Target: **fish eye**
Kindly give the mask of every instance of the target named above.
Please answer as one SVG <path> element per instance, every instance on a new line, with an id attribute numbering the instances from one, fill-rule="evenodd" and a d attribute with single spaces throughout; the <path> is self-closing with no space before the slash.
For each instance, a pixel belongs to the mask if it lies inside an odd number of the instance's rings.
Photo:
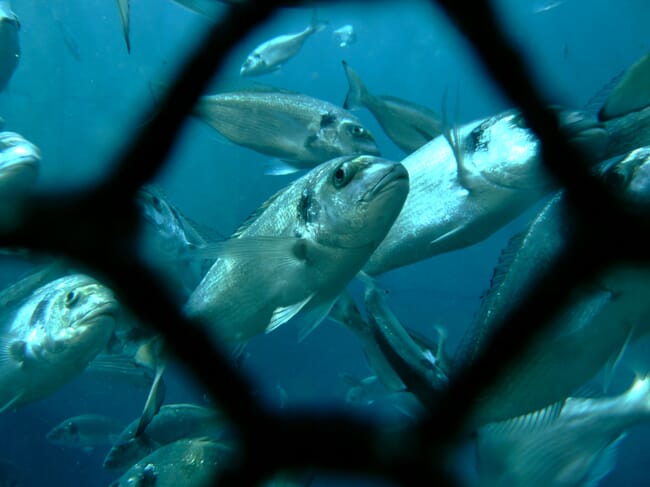
<path id="1" fill-rule="evenodd" d="M 75 304 L 75 303 L 78 299 L 78 295 L 75 291 L 71 291 L 66 295 L 65 300 L 65 304 L 68 308 L 69 307 Z"/>
<path id="2" fill-rule="evenodd" d="M 362 127 L 358 125 L 353 125 L 351 131 L 354 136 L 356 136 L 360 137 L 365 135 L 366 134 L 366 130 Z"/>
<path id="3" fill-rule="evenodd" d="M 154 196 L 152 199 L 152 203 L 155 209 L 159 211 L 163 210 L 162 209 L 162 204 L 159 198 Z"/>
<path id="4" fill-rule="evenodd" d="M 616 169 L 609 172 L 605 175 L 605 183 L 614 189 L 623 189 L 627 185 L 628 181 L 628 174 L 627 174 Z"/>
<path id="5" fill-rule="evenodd" d="M 72 422 L 71 422 L 67 424 L 67 429 L 71 434 L 76 435 L 78 432 L 78 428 L 76 424 Z"/>
<path id="6" fill-rule="evenodd" d="M 339 165 L 333 174 L 333 183 L 335 188 L 339 189 L 343 187 L 351 180 L 355 173 L 354 166 L 350 165 L 347 161 Z"/>

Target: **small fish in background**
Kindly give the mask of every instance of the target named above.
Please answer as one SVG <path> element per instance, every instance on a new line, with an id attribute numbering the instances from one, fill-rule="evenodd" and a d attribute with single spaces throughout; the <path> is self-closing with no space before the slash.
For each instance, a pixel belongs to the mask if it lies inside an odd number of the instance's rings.
<path id="1" fill-rule="evenodd" d="M 162 406 L 158 412 L 140 435 L 136 435 L 140 422 L 139 418 L 133 421 L 121 432 L 106 456 L 103 465 L 105 469 L 113 471 L 122 472 L 159 448 L 180 439 L 207 437 L 218 439 L 226 435 L 227 421 L 217 409 L 189 404 L 171 404 Z"/>
<path id="2" fill-rule="evenodd" d="M 78 44 L 75 39 L 72 33 L 68 27 L 61 19 L 57 8 L 52 8 L 52 17 L 61 35 L 62 39 L 66 46 L 68 51 L 73 58 L 78 62 L 82 63 L 81 51 Z"/>
<path id="3" fill-rule="evenodd" d="M 75 416 L 64 420 L 47 433 L 46 438 L 48 442 L 52 444 L 83 449 L 87 451 L 92 449 L 98 446 L 111 445 L 116 441 L 124 427 L 122 423 L 115 419 L 104 415 L 96 414 L 86 414 Z"/>
<path id="4" fill-rule="evenodd" d="M 350 24 L 347 24 L 333 31 L 333 36 L 335 40 L 339 43 L 339 47 L 343 48 L 348 46 L 354 43 L 356 43 L 357 37 L 354 26 Z"/>
<path id="5" fill-rule="evenodd" d="M 312 167 L 336 157 L 351 154 L 380 155 L 372 135 L 354 115 L 338 106 L 300 93 L 261 86 L 255 89 L 229 92 L 201 97 L 194 108 L 194 115 L 234 143 L 281 160 L 267 173 L 274 174 L 287 174 Z"/>
<path id="6" fill-rule="evenodd" d="M 21 52 L 19 38 L 20 23 L 18 18 L 15 13 L 11 10 L 11 5 L 8 0 L 0 1 L 0 92 L 4 91 L 18 64 Z"/>
<path id="7" fill-rule="evenodd" d="M 370 93 L 359 76 L 344 60 L 342 62 L 349 85 L 349 89 L 344 102 L 343 107 L 350 110 L 365 107 L 371 112 L 389 138 L 401 149 L 408 154 L 413 152 L 442 133 L 443 126 L 441 118 L 437 114 L 425 107 L 391 96 L 376 96 Z"/>
<path id="8" fill-rule="evenodd" d="M 254 49 L 247 57 L 240 69 L 240 76 L 245 77 L 258 76 L 273 72 L 279 69 L 290 59 L 298 54 L 305 42 L 312 34 L 322 31 L 328 23 L 317 20 L 315 10 L 310 25 L 299 33 L 289 34 L 278 36 L 265 42 Z"/>
<path id="9" fill-rule="evenodd" d="M 559 7 L 565 3 L 563 0 L 535 0 L 533 3 L 533 7 L 532 11 L 534 14 L 538 14 L 551 11 Z"/>
<path id="10" fill-rule="evenodd" d="M 5 317 L 0 326 L 0 412 L 27 404 L 47 397 L 82 372 L 91 360 L 106 347 L 114 328 L 116 316 L 119 307 L 112 292 L 95 280 L 83 274 L 72 274 L 54 280 L 32 291 L 31 282 L 39 282 L 30 275 L 23 279 L 31 284 L 22 286 L 20 282 L 7 289 L 13 296 L 1 296 L 2 300 L 15 303 L 13 307 L 5 308 Z"/>
<path id="11" fill-rule="evenodd" d="M 529 487 L 556 486 L 594 486 L 615 468 L 619 445 L 630 428 L 650 421 L 650 379 L 638 377 L 627 391 L 615 397 L 587 398 L 568 397 L 565 401 L 533 413 L 502 422 L 489 424 L 479 429 L 477 440 L 480 485 L 489 486 Z"/>
<path id="12" fill-rule="evenodd" d="M 181 439 L 160 447 L 133 465 L 117 480 L 108 487 L 157 486 L 155 487 L 206 487 L 214 485 L 214 478 L 217 474 L 228 466 L 235 453 L 229 444 L 215 441 L 208 438 L 198 438 L 194 439 Z"/>
<path id="13" fill-rule="evenodd" d="M 122 26 L 123 34 L 127 49 L 127 51 L 129 54 L 131 49 L 130 40 L 130 0 L 116 0 L 120 17 L 121 24 Z"/>
<path id="14" fill-rule="evenodd" d="M 0 458 L 0 487 L 21 487 L 34 485 L 28 477 L 28 473 L 27 469 L 21 467 L 8 459 Z"/>
<path id="15" fill-rule="evenodd" d="M 201 320 L 213 334 L 216 342 L 228 346 L 236 345 L 258 334 L 272 331 L 299 314 L 300 338 L 304 338 L 326 317 L 338 296 L 361 268 L 388 230 L 399 212 L 408 192 L 408 174 L 401 164 L 371 156 L 343 156 L 318 166 L 268 199 L 227 241 L 198 251 L 218 259 L 188 300 L 184 310 L 189 317 Z"/>

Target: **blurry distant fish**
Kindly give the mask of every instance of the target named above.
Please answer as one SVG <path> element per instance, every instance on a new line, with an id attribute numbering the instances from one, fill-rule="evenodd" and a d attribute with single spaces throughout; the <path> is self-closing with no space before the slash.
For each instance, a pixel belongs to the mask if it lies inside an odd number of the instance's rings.
<path id="1" fill-rule="evenodd" d="M 550 11 L 562 5 L 565 2 L 562 0 L 536 0 L 533 4 L 533 13 L 537 14 Z"/>
<path id="2" fill-rule="evenodd" d="M 226 421 L 222 414 L 215 409 L 189 404 L 173 404 L 161 406 L 159 413 L 152 420 L 142 434 L 137 437 L 135 434 L 139 424 L 139 419 L 133 420 L 119 435 L 104 461 L 104 468 L 114 471 L 124 471 L 144 457 L 162 446 L 183 438 L 209 437 L 215 439 L 221 438 L 225 434 L 226 428 Z"/>
<path id="3" fill-rule="evenodd" d="M 53 8 L 52 13 L 53 19 L 58 28 L 64 42 L 69 52 L 74 59 L 78 62 L 82 62 L 82 60 L 79 46 L 70 30 L 67 26 L 61 19 L 59 15 L 57 10 Z"/>
<path id="4" fill-rule="evenodd" d="M 29 482 L 26 469 L 20 467 L 13 462 L 9 461 L 10 460 L 0 458 L 0 487 L 21 487 L 34 484 Z"/>
<path id="5" fill-rule="evenodd" d="M 339 44 L 339 47 L 346 47 L 356 42 L 357 37 L 354 28 L 354 26 L 350 24 L 347 24 L 333 31 L 333 36 Z"/>
<path id="6" fill-rule="evenodd" d="M 408 191 L 408 174 L 400 164 L 371 156 L 344 156 L 320 165 L 273 196 L 237 230 L 230 240 L 208 251 L 219 258 L 190 297 L 184 311 L 191 317 L 200 319 L 213 329 L 219 343 L 238 344 L 259 333 L 272 331 L 302 311 L 301 338 L 310 332 L 328 313 L 338 295 L 361 268 L 388 230 L 399 212 Z"/>
<path id="7" fill-rule="evenodd" d="M 0 132 L 0 202 L 6 202 L 10 204 L 17 197 L 27 194 L 35 182 L 38 174 L 41 158 L 39 149 L 20 135 L 13 132 Z"/>
<path id="8" fill-rule="evenodd" d="M 508 110 L 497 115 L 466 124 L 453 133 L 447 132 L 431 141 L 402 161 L 410 174 L 411 188 L 401 213 L 387 236 L 372 256 L 364 269 L 370 274 L 378 274 L 446 252 L 472 245 L 486 238 L 552 190 L 556 185 L 544 169 L 539 152 L 539 142 L 517 110 Z M 560 112 L 561 127 L 572 141 L 598 159 L 605 150 L 608 135 L 595 119 L 579 112 Z"/>
<path id="9" fill-rule="evenodd" d="M 577 289 L 568 297 L 569 304 L 520 356 L 516 363 L 506 369 L 493 384 L 480 395 L 470 424 L 478 425 L 510 418 L 546 407 L 572 394 L 604 368 L 608 377 L 629 344 L 650 332 L 650 308 L 647 297 L 650 290 L 650 270 L 649 266 L 620 263 L 598 274 L 593 280 Z M 514 238 L 504 250 L 493 275 L 490 288 L 484 295 L 479 312 L 458 346 L 454 360 L 454 367 L 462 367 L 474 358 L 495 328 L 563 250 L 575 231 L 575 222 L 571 217 L 564 195 L 561 191 L 545 207 L 522 234 Z M 648 208 L 650 200 L 650 148 L 641 148 L 610 167 L 605 167 L 602 176 L 634 207 Z"/>
<path id="10" fill-rule="evenodd" d="M 479 465 L 480 485 L 489 486 L 530 487 L 545 487 L 594 486 L 615 467 L 618 446 L 628 430 L 637 424 L 650 422 L 650 379 L 646 378 L 635 381 L 629 390 L 618 396 L 593 399 L 569 398 L 559 404 L 537 412 L 500 423 L 489 424 L 479 430 L 477 439 Z"/>
<path id="11" fill-rule="evenodd" d="M 46 397 L 83 371 L 87 365 L 106 345 L 113 330 L 118 305 L 111 291 L 86 275 L 76 274 L 57 279 L 24 296 L 14 296 L 15 302 L 23 302 L 15 308 L 3 310 L 4 322 L 0 324 L 0 412 Z"/>
<path id="12" fill-rule="evenodd" d="M 202 120 L 233 142 L 270 156 L 286 161 L 291 166 L 275 172 L 280 174 L 313 167 L 334 157 L 351 154 L 363 154 L 378 155 L 379 151 L 371 134 L 354 115 L 336 105 L 298 93 L 276 90 L 271 88 L 224 93 L 200 98 L 194 112 Z"/>
<path id="13" fill-rule="evenodd" d="M 317 20 L 315 11 L 310 24 L 302 31 L 298 33 L 282 35 L 269 40 L 255 48 L 247 57 L 240 69 L 240 75 L 246 77 L 263 75 L 277 70 L 287 61 L 298 53 L 309 36 L 324 29 L 327 24 Z"/>
<path id="14" fill-rule="evenodd" d="M 218 19 L 218 7 L 219 3 L 243 3 L 243 0 L 238 2 L 222 2 L 215 0 L 174 0 L 174 2 L 194 12 L 213 20 Z"/>
<path id="15" fill-rule="evenodd" d="M 20 45 L 18 35 L 20 24 L 18 18 L 13 12 L 9 0 L 0 1 L 0 92 L 6 88 L 7 84 L 18 64 L 20 56 Z"/>
<path id="16" fill-rule="evenodd" d="M 86 414 L 66 419 L 52 429 L 45 437 L 50 443 L 67 447 L 72 447 L 84 449 L 91 449 L 98 446 L 109 445 L 113 444 L 123 429 L 123 425 L 115 419 L 103 415 L 95 414 Z"/>
<path id="17" fill-rule="evenodd" d="M 164 282 L 174 294 L 178 296 L 180 302 L 184 302 L 210 267 L 210 262 L 187 259 L 188 250 L 202 245 L 207 242 L 196 229 L 196 225 L 191 222 L 167 200 L 159 189 L 149 186 L 139 190 L 137 194 L 137 201 L 142 213 L 143 221 L 138 236 L 138 248 L 143 259 L 164 278 Z"/>
<path id="18" fill-rule="evenodd" d="M 124 39 L 126 44 L 127 50 L 130 54 L 130 0 L 116 0 L 120 16 Z"/>
<path id="19" fill-rule="evenodd" d="M 161 447 L 140 460 L 127 471 L 117 480 L 109 485 L 112 487 L 154 486 L 159 487 L 208 487 L 214 485 L 214 476 L 226 467 L 233 456 L 232 448 L 228 445 L 205 438 L 179 440 Z"/>
<path id="20" fill-rule="evenodd" d="M 416 150 L 442 133 L 442 122 L 440 117 L 428 108 L 391 96 L 375 96 L 369 92 L 359 76 L 343 60 L 343 65 L 349 85 L 349 89 L 343 106 L 347 109 L 353 109 L 361 107 L 367 108 L 377 120 L 384 131 L 393 142 L 404 151 L 409 154 Z"/>

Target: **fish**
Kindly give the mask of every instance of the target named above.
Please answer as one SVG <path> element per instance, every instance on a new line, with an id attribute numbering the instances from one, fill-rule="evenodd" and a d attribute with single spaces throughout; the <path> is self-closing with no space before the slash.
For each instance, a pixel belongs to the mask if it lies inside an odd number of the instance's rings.
<path id="1" fill-rule="evenodd" d="M 140 423 L 140 418 L 133 421 L 121 431 L 105 458 L 103 464 L 105 469 L 113 471 L 124 471 L 158 448 L 180 439 L 202 437 L 208 437 L 218 439 L 225 435 L 227 428 L 226 420 L 219 410 L 191 404 L 172 404 L 163 405 L 147 426 L 142 434 L 135 435 Z"/>
<path id="2" fill-rule="evenodd" d="M 400 210 L 408 192 L 408 173 L 401 164 L 372 156 L 362 155 L 336 158 L 318 166 L 271 197 L 225 242 L 206 250 L 210 256 L 221 255 L 192 294 L 184 308 L 185 315 L 203 322 L 213 334 L 217 343 L 228 345 L 244 343 L 253 336 L 272 331 L 301 312 L 300 333 L 301 340 L 325 318 L 338 296 L 363 265 L 389 229 Z"/>
<path id="3" fill-rule="evenodd" d="M 0 92 L 6 90 L 8 83 L 16 69 L 20 60 L 21 52 L 19 37 L 20 22 L 16 14 L 12 11 L 10 1 L 4 0 L 0 2 Z"/>
<path id="4" fill-rule="evenodd" d="M 19 466 L 8 459 L 0 458 L 0 487 L 19 487 L 32 484 L 25 468 Z"/>
<path id="5" fill-rule="evenodd" d="M 440 116 L 428 108 L 396 97 L 383 95 L 377 96 L 370 93 L 357 73 L 348 65 L 346 61 L 342 61 L 349 87 L 343 106 L 346 109 L 351 110 L 364 107 L 370 111 L 388 137 L 406 154 L 410 154 L 438 136 L 442 134 L 443 124 Z"/>
<path id="6" fill-rule="evenodd" d="M 236 91 L 201 97 L 194 109 L 194 115 L 234 143 L 286 162 L 288 166 L 274 173 L 284 174 L 310 168 L 339 156 L 357 154 L 379 155 L 379 151 L 372 135 L 353 114 L 335 105 L 303 94 L 271 88 L 260 87 L 253 90 Z"/>
<path id="7" fill-rule="evenodd" d="M 96 414 L 85 414 L 77 416 L 71 417 L 64 420 L 49 431 L 46 436 L 47 441 L 52 444 L 89 450 L 98 446 L 111 445 L 115 442 L 124 427 L 122 423 L 115 419 L 104 415 Z"/>
<path id="8" fill-rule="evenodd" d="M 308 38 L 313 34 L 324 30 L 327 24 L 316 19 L 315 11 L 310 24 L 302 31 L 297 33 L 281 35 L 273 38 L 261 44 L 248 54 L 240 69 L 240 76 L 247 77 L 258 76 L 274 72 L 281 68 L 287 61 L 297 55 Z"/>
<path id="9" fill-rule="evenodd" d="M 335 40 L 339 43 L 339 47 L 343 48 L 348 46 L 356 42 L 357 36 L 353 25 L 347 24 L 333 31 L 333 36 Z"/>
<path id="10" fill-rule="evenodd" d="M 82 62 L 81 51 L 78 43 L 75 39 L 75 37 L 67 26 L 62 20 L 57 9 L 52 8 L 52 17 L 61 35 L 61 37 L 66 46 L 68 51 L 75 61 Z"/>
<path id="11" fill-rule="evenodd" d="M 15 408 L 47 397 L 82 372 L 90 361 L 105 348 L 112 333 L 119 307 L 112 291 L 87 275 L 79 274 L 70 274 L 52 281 L 23 296 L 21 304 L 3 311 L 3 316 L 0 320 L 0 412 Z M 15 302 L 20 302 L 20 296 L 14 296 Z"/>
<path id="12" fill-rule="evenodd" d="M 16 197 L 22 197 L 28 194 L 36 181 L 40 169 L 41 153 L 37 146 L 15 132 L 3 131 L 0 135 L 0 202 L 11 204 L 15 202 Z"/>
<path id="13" fill-rule="evenodd" d="M 205 487 L 213 485 L 213 481 L 216 474 L 224 469 L 233 458 L 233 451 L 230 445 L 212 440 L 208 438 L 195 438 L 193 439 L 181 439 L 160 447 L 136 463 L 117 480 L 110 484 L 110 487 L 145 486 L 168 487 Z"/>
<path id="14" fill-rule="evenodd" d="M 185 302 L 192 290 L 196 287 L 211 265 L 210 261 L 182 258 L 188 255 L 186 250 L 204 245 L 208 240 L 197 230 L 198 225 L 190 220 L 168 200 L 160 189 L 153 186 L 146 186 L 137 191 L 136 198 L 142 219 L 137 238 L 138 246 L 138 252 L 145 262 L 164 279 L 164 283 L 177 299 L 179 303 Z M 211 231 L 212 238 L 222 240 L 224 237 L 217 237 L 216 231 Z"/>
<path id="15" fill-rule="evenodd" d="M 123 32 L 123 36 L 125 41 L 128 53 L 130 53 L 131 48 L 130 39 L 130 0 L 116 0 L 120 17 Z"/>
<path id="16" fill-rule="evenodd" d="M 435 138 L 401 161 L 409 172 L 411 188 L 403 209 L 386 237 L 373 254 L 364 268 L 367 274 L 374 276 L 444 253 L 470 246 L 485 239 L 556 188 L 556 183 L 545 170 L 540 155 L 540 145 L 519 111 L 512 109 L 487 118 L 472 122 Z M 602 157 L 607 145 L 607 133 L 596 118 L 584 112 L 559 110 L 561 127 L 573 143 L 595 159 Z"/>
<path id="17" fill-rule="evenodd" d="M 219 11 L 217 7 L 220 3 L 242 4 L 243 1 L 220 2 L 216 0 L 174 0 L 174 2 L 195 13 L 197 13 L 211 20 L 217 20 L 219 17 Z"/>
<path id="18" fill-rule="evenodd" d="M 595 485 L 615 467 L 618 448 L 629 430 L 638 425 L 650 421 L 650 378 L 635 378 L 630 388 L 618 396 L 593 398 L 570 397 L 557 404 L 536 412 L 499 423 L 491 423 L 478 430 L 477 441 L 479 485 L 492 486 L 500 485 L 513 487 L 526 486 L 576 486 Z"/>
<path id="19" fill-rule="evenodd" d="M 650 267 L 642 265 L 634 266 L 622 263 L 603 271 L 587 284 L 579 287 L 569 297 L 569 303 L 504 372 L 476 400 L 473 413 L 468 421 L 469 428 L 514 417 L 544 408 L 569 396 L 604 369 L 606 376 L 611 374 L 627 347 L 650 332 L 650 309 L 646 300 L 650 281 Z M 457 347 L 453 360 L 453 368 L 458 371 L 473 360 L 490 334 L 504 319 L 515 303 L 520 302 L 538 277 L 543 274 L 566 246 L 576 227 L 568 208 L 565 193 L 561 191 L 555 194 L 524 232 L 514 236 L 503 251 L 493 274 L 489 289 L 484 293 L 479 311 Z M 637 149 L 621 160 L 609 161 L 594 171 L 633 207 L 642 208 L 650 199 L 650 147 Z"/>
<path id="20" fill-rule="evenodd" d="M 633 150 L 650 144 L 650 52 L 648 52 L 613 80 L 615 83 L 612 89 L 608 84 L 602 91 L 607 94 L 606 100 L 598 112 L 598 118 L 603 124 L 608 133 L 609 141 L 606 156 L 608 158 L 626 154 Z M 602 93 L 593 98 L 597 100 Z"/>

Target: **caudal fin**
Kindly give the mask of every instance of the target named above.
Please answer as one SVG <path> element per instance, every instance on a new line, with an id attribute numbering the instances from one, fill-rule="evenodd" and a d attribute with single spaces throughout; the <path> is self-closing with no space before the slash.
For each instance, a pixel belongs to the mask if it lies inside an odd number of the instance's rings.
<path id="1" fill-rule="evenodd" d="M 363 107 L 368 96 L 368 92 L 363 82 L 356 72 L 350 68 L 346 61 L 344 59 L 342 63 L 348 81 L 349 87 L 343 106 L 346 109 L 353 109 Z"/>

